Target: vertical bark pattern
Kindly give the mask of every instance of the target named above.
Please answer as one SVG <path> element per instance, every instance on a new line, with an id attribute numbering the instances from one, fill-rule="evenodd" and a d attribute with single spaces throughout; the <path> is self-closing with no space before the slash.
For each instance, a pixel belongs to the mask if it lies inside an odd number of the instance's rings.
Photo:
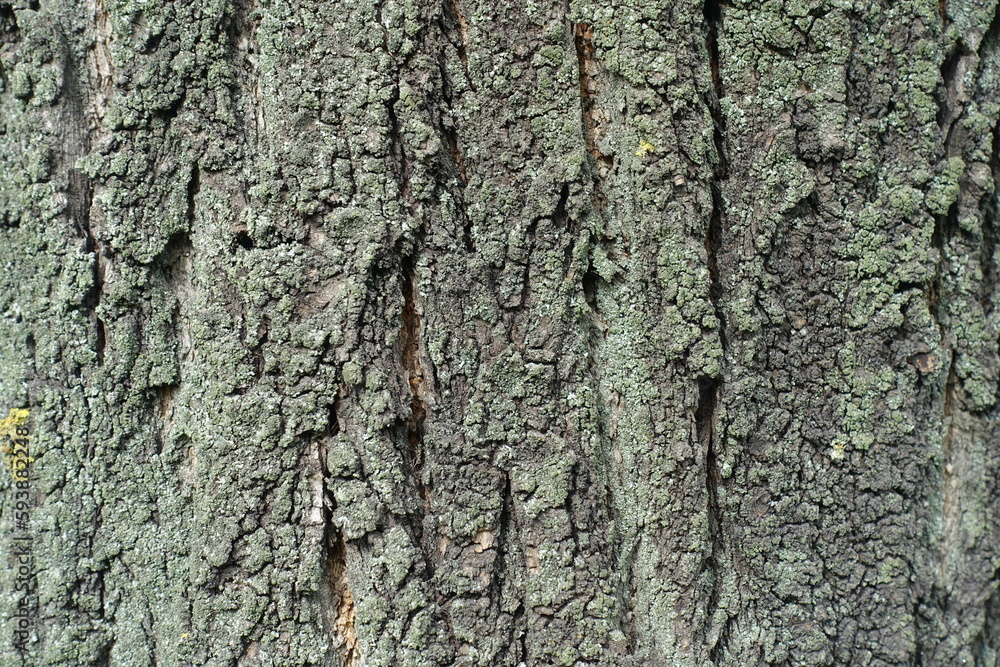
<path id="1" fill-rule="evenodd" d="M 26 653 L 12 647 L 13 572 L 0 571 L 0 661 L 5 665 L 883 665 L 996 665 L 1000 648 L 1000 428 L 997 416 L 997 121 L 1000 116 L 1000 22 L 995 1 L 846 3 L 610 1 L 520 3 L 503 9 L 484 1 L 46 0 L 0 7 L 0 406 L 31 410 L 37 630 Z M 10 549 L 12 484 L 4 476 L 0 544 Z"/>

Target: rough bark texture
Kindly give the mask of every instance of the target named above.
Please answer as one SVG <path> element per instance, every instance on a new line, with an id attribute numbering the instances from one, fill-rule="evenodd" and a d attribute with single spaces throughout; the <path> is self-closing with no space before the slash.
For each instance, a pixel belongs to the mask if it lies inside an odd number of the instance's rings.
<path id="1" fill-rule="evenodd" d="M 16 602 L 12 568 L 0 571 L 0 663 L 6 666 L 755 665 L 1000 665 L 1000 409 L 997 399 L 1000 41 L 996 0 L 768 2 L 643 0 L 497 3 L 478 0 L 20 0 L 0 3 L 0 409 L 30 410 L 36 626 L 24 652 L 10 643 Z M 4 475 L 0 546 L 11 554 L 13 483 Z"/>

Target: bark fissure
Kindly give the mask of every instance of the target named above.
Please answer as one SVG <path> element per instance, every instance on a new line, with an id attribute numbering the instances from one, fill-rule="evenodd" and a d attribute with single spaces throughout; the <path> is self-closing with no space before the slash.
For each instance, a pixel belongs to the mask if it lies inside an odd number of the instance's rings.
<path id="1" fill-rule="evenodd" d="M 413 259 L 407 257 L 402 260 L 401 287 L 404 301 L 402 311 L 401 350 L 402 360 L 410 393 L 410 413 L 406 428 L 406 434 L 408 446 L 407 460 L 413 480 L 416 485 L 422 503 L 428 503 L 428 491 L 423 482 L 423 469 L 425 461 L 424 442 L 424 424 L 426 417 L 426 405 L 424 400 L 425 380 L 420 355 L 422 333 L 420 312 L 416 302 L 417 277 Z M 426 508 L 422 507 L 418 513 L 418 520 L 414 526 L 419 535 L 422 531 L 421 527 Z"/>
<path id="2" fill-rule="evenodd" d="M 0 44 L 15 42 L 19 33 L 19 28 L 14 7 L 9 3 L 0 3 Z"/>
<path id="3" fill-rule="evenodd" d="M 956 150 L 960 150 L 953 141 L 956 124 L 963 115 L 965 110 L 965 102 L 960 88 L 962 76 L 965 71 L 965 60 L 971 55 L 965 51 L 964 45 L 960 42 L 954 45 L 942 64 L 940 72 L 943 84 L 943 88 L 937 114 L 937 122 L 941 128 L 946 156 L 953 156 Z"/>
<path id="4" fill-rule="evenodd" d="M 587 151 L 593 158 L 599 180 L 606 178 L 614 166 L 614 156 L 603 154 L 598 145 L 601 131 L 602 115 L 597 107 L 598 84 L 596 77 L 600 67 L 595 55 L 590 25 L 577 22 L 574 26 L 574 40 L 577 54 L 583 130 Z M 595 188 L 595 203 L 604 202 L 597 194 L 600 190 Z"/>
<path id="5" fill-rule="evenodd" d="M 453 101 L 454 88 L 448 77 L 448 71 L 442 62 L 440 70 L 443 97 L 447 106 L 446 113 L 441 114 L 439 125 L 439 130 L 450 150 L 450 162 L 445 158 L 443 167 L 446 173 L 453 172 L 457 178 L 457 188 L 453 189 L 452 193 L 454 201 L 455 213 L 461 225 L 463 243 L 467 253 L 475 253 L 472 224 L 465 202 L 465 191 L 469 178 L 465 160 L 461 146 L 453 111 Z M 446 26 L 442 25 L 442 30 L 446 32 Z M 442 54 L 442 59 L 447 56 Z"/>
<path id="6" fill-rule="evenodd" d="M 983 603 L 985 614 L 983 626 L 973 641 L 973 650 L 976 660 L 976 667 L 991 667 L 990 658 L 994 659 L 994 665 L 997 653 L 1000 652 L 1000 568 L 996 568 L 989 586 L 990 592 Z"/>
<path id="7" fill-rule="evenodd" d="M 718 40 L 718 34 L 723 19 L 722 4 L 720 0 L 705 0 L 704 12 L 707 29 L 706 40 L 707 49 L 710 61 L 711 78 L 714 89 L 714 96 L 708 96 L 708 106 L 712 116 L 714 127 L 713 137 L 716 149 L 718 161 L 715 166 L 715 179 L 724 179 L 728 172 L 728 165 L 724 148 L 724 140 L 726 129 L 725 117 L 722 112 L 720 101 L 725 95 L 720 66 L 721 61 Z"/>
<path id="8" fill-rule="evenodd" d="M 192 166 L 186 192 L 187 199 L 186 218 L 189 232 L 194 226 L 196 210 L 196 198 L 199 193 L 201 188 L 200 177 L 200 169 L 199 165 L 196 161 Z"/>
<path id="9" fill-rule="evenodd" d="M 255 0 L 237 0 L 234 4 L 235 8 L 232 18 L 227 27 L 230 45 L 234 52 L 235 58 L 242 67 L 237 84 L 241 89 L 241 98 L 246 101 L 243 111 L 245 120 L 242 124 L 243 134 L 249 143 L 260 145 L 265 141 L 267 133 L 267 122 L 264 103 L 264 97 L 260 81 L 260 47 L 257 38 L 261 20 Z M 255 136 L 251 128 L 256 130 Z"/>
<path id="10" fill-rule="evenodd" d="M 327 442 L 340 432 L 339 409 L 343 386 L 341 386 L 328 410 L 326 430 L 316 440 L 317 464 L 321 474 L 319 491 L 322 505 L 320 509 L 323 525 L 323 547 L 326 552 L 326 576 L 329 598 L 325 598 L 326 605 L 325 614 L 329 624 L 328 629 L 332 636 L 333 648 L 339 655 L 341 667 L 360 667 L 363 663 L 360 640 L 357 631 L 357 618 L 353 595 L 349 584 L 346 539 L 334 521 L 334 513 L 337 508 L 337 503 L 332 490 L 335 481 L 327 462 Z"/>
<path id="11" fill-rule="evenodd" d="M 98 311 L 103 296 L 106 270 L 106 250 L 95 229 L 91 214 L 94 203 L 94 185 L 91 178 L 76 167 L 76 161 L 90 151 L 92 137 L 97 127 L 97 119 L 103 114 L 99 99 L 93 99 L 80 80 L 82 64 L 75 59 L 68 41 L 63 45 L 64 111 L 66 134 L 63 147 L 65 152 L 62 159 L 67 177 L 67 209 L 73 225 L 84 239 L 84 251 L 92 256 L 91 265 L 91 285 L 80 305 L 93 316 L 94 322 L 94 350 L 98 367 L 104 364 L 106 343 L 106 326 Z M 105 79 L 98 79 L 97 96 L 110 97 Z M 93 61 L 101 51 L 96 45 L 90 56 Z M 91 78 L 101 68 L 91 65 Z M 98 3 L 97 8 L 98 24 L 100 29 L 100 12 L 102 5 Z M 88 112 L 93 111 L 95 118 L 90 118 Z M 101 41 L 99 28 L 97 40 Z"/>
<path id="12" fill-rule="evenodd" d="M 398 82 L 394 88 L 389 100 L 385 102 L 389 123 L 390 156 L 393 172 L 400 187 L 400 195 L 408 210 L 412 213 L 414 203 L 411 194 L 410 179 L 411 167 L 405 149 L 401 130 L 395 107 L 400 98 Z"/>
<path id="13" fill-rule="evenodd" d="M 600 66 L 595 54 L 590 25 L 585 23 L 577 23 L 572 26 L 577 57 L 581 114 L 581 124 L 585 146 L 592 159 L 593 172 L 592 199 L 595 213 L 601 217 L 606 203 L 606 196 L 604 192 L 604 182 L 614 165 L 614 156 L 604 155 L 597 146 L 598 130 L 598 121 L 595 117 L 595 109 L 597 102 L 598 87 L 595 76 Z M 597 294 L 599 277 L 592 264 L 588 263 L 581 280 L 584 299 L 592 312 L 602 334 L 608 328 L 599 312 Z M 590 346 L 590 371 L 593 378 L 597 379 L 596 343 L 591 335 Z M 564 210 L 568 196 L 568 184 L 561 193 L 557 211 Z M 567 248 L 568 254 L 573 248 Z"/>
<path id="14" fill-rule="evenodd" d="M 193 248 L 189 231 L 180 231 L 171 236 L 157 261 L 164 277 L 167 289 L 174 300 L 172 316 L 172 327 L 177 347 L 176 351 L 178 374 L 186 360 L 190 358 L 194 347 L 191 336 L 188 312 L 194 293 L 191 283 L 192 261 Z M 194 188 L 189 183 L 189 215 L 193 217 Z M 171 386 L 175 389 L 180 380 L 179 376 L 176 383 Z M 166 408 L 162 412 L 166 415 Z"/>
<path id="15" fill-rule="evenodd" d="M 710 659 L 714 664 L 719 661 L 725 648 L 728 622 L 721 629 L 712 627 L 720 601 L 721 558 L 725 548 L 719 493 L 722 478 L 719 470 L 717 449 L 718 407 L 723 391 L 724 367 L 716 377 L 702 376 L 698 382 L 699 399 L 695 415 L 697 438 L 705 453 L 705 479 L 709 550 L 704 563 L 704 569 L 709 578 L 709 590 L 704 629 Z M 728 176 L 728 163 L 724 144 L 726 125 L 720 102 L 725 93 L 720 69 L 718 37 L 722 19 L 722 8 L 720 0 L 706 0 L 703 8 L 706 27 L 706 49 L 708 54 L 713 88 L 706 96 L 713 124 L 713 135 L 716 157 L 710 182 L 711 207 L 704 241 L 709 279 L 709 298 L 718 322 L 718 331 L 724 364 L 726 347 L 725 317 L 722 306 L 723 286 L 720 277 L 719 257 L 721 253 L 724 207 L 721 184 Z"/>
<path id="16" fill-rule="evenodd" d="M 695 415 L 696 436 L 705 451 L 705 463 L 708 536 L 710 551 L 705 555 L 704 570 L 710 579 L 706 619 L 706 623 L 711 623 L 712 613 L 718 605 L 719 597 L 720 555 L 724 547 L 718 491 L 721 482 L 716 453 L 716 425 L 718 401 L 721 390 L 721 379 L 704 376 L 698 380 L 699 399 Z"/>
<path id="17" fill-rule="evenodd" d="M 347 575 L 348 568 L 346 543 L 341 533 L 328 517 L 327 522 L 327 547 L 329 554 L 329 583 L 332 600 L 335 607 L 332 619 L 334 638 L 341 660 L 342 667 L 358 667 L 363 663 L 359 638 L 357 632 L 357 622 L 355 605 Z"/>
<path id="18" fill-rule="evenodd" d="M 475 92 L 477 89 L 470 72 L 468 62 L 469 28 L 469 24 L 460 9 L 458 0 L 451 0 L 446 6 L 446 13 L 451 15 L 456 24 L 458 35 L 458 40 L 455 46 L 466 77 L 467 82 L 471 90 Z"/>
<path id="19" fill-rule="evenodd" d="M 84 535 L 76 544 L 42 530 L 35 544 L 68 583 L 53 580 L 37 655 L 89 666 L 131 657 L 142 664 L 472 664 L 910 664 L 993 663 L 1000 625 L 994 568 L 997 284 L 995 192 L 987 166 L 998 78 L 995 28 L 977 45 L 995 7 L 972 3 L 881 7 L 780 8 L 780 3 L 518 6 L 499 12 L 463 1 L 360 4 L 296 3 L 291 14 L 248 0 L 224 9 L 174 2 L 167 11 L 100 0 L 29 14 L 11 0 L 0 0 L 2 66 L 0 171 L 15 174 L 0 191 L 2 279 L 0 391 L 8 404 L 44 388 L 44 404 L 29 401 L 54 451 L 38 460 L 39 479 L 58 484 L 35 516 Z M 67 476 L 57 463 L 83 455 L 86 474 Z M 111 489 L 128 512 L 102 503 Z"/>
<path id="20" fill-rule="evenodd" d="M 94 0 L 93 8 L 94 24 L 94 41 L 88 55 L 88 69 L 94 95 L 92 101 L 93 118 L 89 120 L 91 128 L 96 130 L 100 128 L 113 95 L 115 70 L 111 50 L 114 39 L 110 17 L 103 0 Z"/>

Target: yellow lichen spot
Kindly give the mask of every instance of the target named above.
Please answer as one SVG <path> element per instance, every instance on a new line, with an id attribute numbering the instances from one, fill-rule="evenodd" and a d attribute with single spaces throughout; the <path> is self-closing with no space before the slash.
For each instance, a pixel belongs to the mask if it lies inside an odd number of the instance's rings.
<path id="1" fill-rule="evenodd" d="M 11 409 L 7 417 L 0 421 L 0 438 L 10 438 L 17 435 L 17 429 L 25 425 L 30 414 L 28 410 L 24 409 Z"/>
<path id="2" fill-rule="evenodd" d="M 649 153 L 655 151 L 655 148 L 652 144 L 645 140 L 640 140 L 639 147 L 635 154 L 636 156 L 643 157 Z"/>
<path id="3" fill-rule="evenodd" d="M 185 633 L 187 632 L 183 633 L 182 632 L 181 637 L 182 639 L 186 639 L 189 635 L 189 633 Z"/>

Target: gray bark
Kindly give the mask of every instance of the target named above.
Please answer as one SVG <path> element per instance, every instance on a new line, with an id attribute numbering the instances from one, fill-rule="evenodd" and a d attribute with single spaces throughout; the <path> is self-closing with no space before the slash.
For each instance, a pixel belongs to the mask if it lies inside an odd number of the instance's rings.
<path id="1" fill-rule="evenodd" d="M 247 0 L 21 0 L 0 6 L 0 408 L 30 412 L 30 525 L 18 524 L 16 475 L 2 475 L 0 515 L 0 662 L 4 665 L 131 666 L 626 665 L 1000 665 L 1000 422 L 998 409 L 997 209 L 1000 28 L 996 0 L 876 3 L 628 0 L 559 2 Z M 30 640 L 17 646 L 17 535 L 32 537 Z"/>

